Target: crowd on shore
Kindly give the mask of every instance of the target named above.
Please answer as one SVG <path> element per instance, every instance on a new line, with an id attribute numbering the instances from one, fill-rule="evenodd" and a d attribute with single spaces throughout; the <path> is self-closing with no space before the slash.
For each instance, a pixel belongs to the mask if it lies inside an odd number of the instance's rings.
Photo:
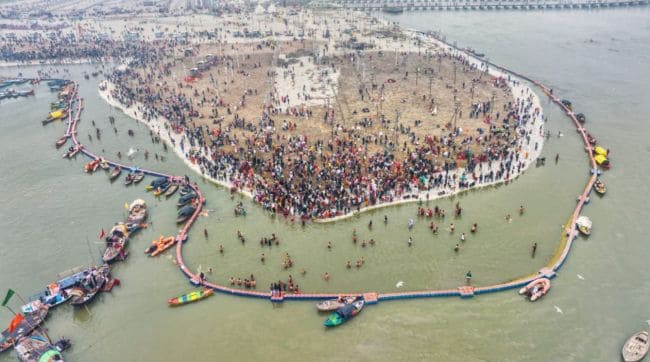
<path id="1" fill-rule="evenodd" d="M 135 105 L 137 117 L 147 121 L 164 119 L 167 136 L 185 158 L 198 165 L 203 174 L 232 187 L 249 192 L 258 204 L 275 213 L 302 219 L 326 219 L 351 213 L 366 207 L 408 199 L 435 196 L 490 183 L 511 179 L 530 163 L 529 152 L 538 148 L 538 143 L 530 144 L 533 133 L 542 131 L 540 119 L 541 110 L 535 106 L 532 93 L 526 87 L 502 108 L 496 109 L 490 100 L 479 101 L 462 110 L 484 124 L 477 131 L 470 133 L 459 128 L 448 127 L 441 135 L 431 135 L 418 142 L 412 137 L 406 137 L 406 141 L 398 142 L 385 134 L 372 134 L 361 138 L 352 136 L 352 132 L 341 126 L 319 137 L 309 137 L 301 132 L 300 126 L 286 120 L 290 115 L 272 102 L 261 108 L 258 120 L 242 119 L 237 113 L 237 104 L 226 104 L 219 96 L 188 84 L 167 82 L 174 64 L 172 55 L 178 44 L 172 41 L 146 42 L 121 42 L 112 40 L 78 43 L 72 38 L 57 38 L 57 46 L 44 47 L 34 50 L 24 44 L 5 43 L 0 50 L 4 60 L 26 61 L 47 58 L 103 58 L 129 59 L 129 67 L 107 75 L 111 86 L 110 96 L 127 108 Z M 196 123 L 204 104 L 209 104 L 221 120 L 210 125 Z M 516 82 L 503 78 L 492 78 L 491 86 L 502 89 L 512 87 Z M 461 72 L 469 72 L 473 68 L 465 58 L 458 56 L 451 60 L 459 63 Z M 228 55 L 214 57 L 216 66 L 234 67 Z M 383 151 L 368 151 L 368 142 L 383 146 Z M 283 97 L 270 90 L 269 98 L 281 103 Z M 238 136 L 235 131 L 242 128 L 249 132 L 249 137 Z M 332 122 L 327 119 L 306 116 L 312 122 Z M 246 102 L 246 95 L 242 95 L 240 103 Z M 275 77 L 270 70 L 266 76 Z M 267 90 L 263 84 L 260 93 Z M 459 91 L 471 92 L 466 88 Z"/>
<path id="2" fill-rule="evenodd" d="M 540 114 L 540 109 L 533 106 L 532 93 L 522 93 L 500 110 L 492 110 L 490 101 L 472 105 L 472 117 L 483 118 L 487 130 L 476 134 L 463 134 L 460 129 L 449 129 L 447 135 L 427 137 L 424 143 L 404 142 L 407 157 L 399 158 L 389 151 L 369 153 L 363 141 L 355 139 L 342 132 L 335 132 L 333 137 L 310 139 L 298 130 L 288 135 L 277 127 L 283 122 L 283 115 L 268 108 L 262 111 L 257 122 L 248 122 L 252 136 L 247 138 L 236 137 L 232 131 L 244 122 L 235 113 L 232 123 L 195 126 L 194 120 L 199 112 L 192 106 L 200 100 L 199 91 L 195 90 L 198 99 L 193 99 L 165 84 L 161 87 L 151 87 L 150 81 L 164 77 L 165 68 L 142 61 L 144 72 L 133 70 L 113 74 L 109 79 L 112 85 L 111 97 L 127 107 L 137 104 L 137 114 L 146 121 L 162 117 L 168 122 L 165 127 L 169 137 L 185 158 L 198 165 L 204 175 L 251 193 L 255 201 L 273 212 L 293 217 L 323 219 L 350 213 L 364 207 L 401 200 L 405 197 L 418 197 L 421 192 L 431 191 L 435 195 L 445 192 L 508 179 L 519 173 L 526 165 L 532 134 L 538 130 L 534 125 Z M 227 108 L 227 114 L 231 115 L 231 108 L 217 97 L 206 99 L 202 102 L 210 102 L 216 108 Z M 500 78 L 492 80 L 495 87 L 508 87 L 507 80 Z M 396 148 L 387 137 L 374 137 L 374 143 L 385 142 Z M 473 154 L 470 150 L 471 145 L 480 147 L 481 153 Z"/>

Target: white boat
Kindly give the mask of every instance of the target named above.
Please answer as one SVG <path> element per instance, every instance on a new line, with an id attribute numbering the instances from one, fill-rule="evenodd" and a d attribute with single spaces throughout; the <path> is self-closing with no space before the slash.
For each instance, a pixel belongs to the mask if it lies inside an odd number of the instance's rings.
<path id="1" fill-rule="evenodd" d="M 592 228 L 592 221 L 586 216 L 581 216 L 577 218 L 576 222 L 577 228 L 578 226 L 579 231 L 585 235 L 590 235 Z"/>
<path id="2" fill-rule="evenodd" d="M 320 311 L 333 311 L 338 309 L 348 304 L 352 303 L 357 299 L 353 295 L 348 297 L 342 297 L 337 299 L 327 300 L 318 303 L 316 308 Z"/>
<path id="3" fill-rule="evenodd" d="M 550 288 L 551 284 L 549 278 L 538 278 L 529 283 L 525 286 L 520 289 L 519 292 L 520 295 L 526 294 L 530 296 L 530 301 L 534 302 L 546 294 Z"/>
<path id="4" fill-rule="evenodd" d="M 623 360 L 626 362 L 638 362 L 644 359 L 644 357 L 648 354 L 649 346 L 648 332 L 642 331 L 635 334 L 628 339 L 623 347 L 622 352 Z"/>

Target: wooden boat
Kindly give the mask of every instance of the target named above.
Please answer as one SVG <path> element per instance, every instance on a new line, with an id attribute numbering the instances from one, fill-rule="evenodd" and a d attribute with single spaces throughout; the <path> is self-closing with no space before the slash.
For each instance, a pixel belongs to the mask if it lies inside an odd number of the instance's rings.
<path id="1" fill-rule="evenodd" d="M 14 348 L 20 361 L 37 362 L 64 361 L 61 353 L 56 346 L 51 343 L 49 339 L 39 333 L 35 332 L 30 335 L 20 338 Z"/>
<path id="2" fill-rule="evenodd" d="M 194 302 L 204 299 L 214 294 L 213 290 L 205 288 L 198 291 L 194 291 L 190 293 L 182 295 L 178 297 L 169 299 L 167 303 L 171 306 L 177 306 Z"/>
<path id="3" fill-rule="evenodd" d="M 138 171 L 140 172 L 136 172 L 134 176 L 134 180 L 133 180 L 135 184 L 137 184 L 143 180 L 145 176 L 144 172 Z"/>
<path id="4" fill-rule="evenodd" d="M 526 294 L 530 297 L 530 301 L 534 302 L 546 294 L 550 288 L 551 284 L 549 278 L 539 278 L 534 280 L 523 287 L 519 290 L 519 294 L 522 295 Z"/>
<path id="5" fill-rule="evenodd" d="M 577 218 L 576 222 L 576 226 L 577 226 L 579 231 L 585 235 L 590 235 L 592 228 L 592 221 L 586 216 L 581 216 Z"/>
<path id="6" fill-rule="evenodd" d="M 60 138 L 55 142 L 55 144 L 56 148 L 60 148 L 62 146 L 67 142 L 67 138 L 68 137 L 64 136 Z"/>
<path id="7" fill-rule="evenodd" d="M 119 258 L 123 258 L 126 256 L 126 252 L 125 248 L 128 238 L 124 237 L 120 237 L 108 242 L 105 250 L 102 256 L 102 260 L 105 262 L 111 262 Z"/>
<path id="8" fill-rule="evenodd" d="M 324 326 L 329 327 L 333 327 L 338 326 L 346 322 L 355 316 L 360 313 L 364 305 L 364 300 L 360 300 L 349 304 L 348 304 L 340 308 L 330 315 L 324 322 Z"/>
<path id="9" fill-rule="evenodd" d="M 146 220 L 147 216 L 147 210 L 146 203 L 141 199 L 136 199 L 130 206 L 128 212 L 127 223 L 132 224 L 140 224 Z"/>
<path id="10" fill-rule="evenodd" d="M 121 174 L 122 170 L 120 166 L 115 166 L 117 167 L 114 167 L 109 176 L 109 179 L 112 181 L 116 179 Z"/>
<path id="11" fill-rule="evenodd" d="M 353 303 L 357 297 L 349 296 L 347 297 L 341 297 L 337 299 L 328 300 L 317 303 L 316 307 L 320 311 L 334 311 L 348 304 Z"/>
<path id="12" fill-rule="evenodd" d="M 624 345 L 622 349 L 622 354 L 624 362 L 639 362 L 643 360 L 648 353 L 650 344 L 649 343 L 649 336 L 647 331 L 642 331 L 635 334 L 628 339 Z"/>
<path id="13" fill-rule="evenodd" d="M 84 279 L 80 282 L 82 286 L 71 288 L 69 293 L 73 296 L 71 297 L 70 304 L 74 306 L 81 306 L 91 301 L 102 289 L 104 285 L 109 278 L 109 269 L 108 264 L 104 264 L 103 266 L 86 275 Z"/>
<path id="14" fill-rule="evenodd" d="M 172 196 L 179 188 L 180 187 L 176 184 L 173 184 L 169 186 L 165 193 L 165 196 L 168 197 Z"/>
<path id="15" fill-rule="evenodd" d="M 594 189 L 598 194 L 603 195 L 606 193 L 606 187 L 604 183 L 599 179 L 596 179 L 596 180 L 593 186 Z"/>
<path id="16" fill-rule="evenodd" d="M 21 308 L 24 313 L 30 313 L 38 309 L 40 303 L 45 304 L 49 307 L 54 307 L 59 305 L 69 300 L 70 299 L 69 288 L 72 285 L 67 285 L 65 289 L 61 287 L 59 283 L 52 283 L 48 285 L 44 291 L 34 296 L 30 297 L 31 302 L 24 305 Z"/>
<path id="17" fill-rule="evenodd" d="M 159 240 L 153 240 L 151 245 L 145 250 L 145 254 L 149 254 L 149 256 L 156 256 L 163 252 L 172 246 L 176 243 L 176 237 L 172 236 L 166 237 L 160 236 Z"/>
<path id="18" fill-rule="evenodd" d="M 13 331 L 9 332 L 8 328 L 1 333 L 0 346 L 0 352 L 4 351 L 10 348 L 21 338 L 28 335 L 42 323 L 50 309 L 45 305 L 35 312 L 24 315 L 24 319 L 19 323 Z"/>
<path id="19" fill-rule="evenodd" d="M 87 269 L 77 268 L 70 271 L 57 275 L 59 280 L 50 284 L 42 291 L 34 295 L 29 298 L 30 301 L 39 301 L 45 304 L 51 308 L 61 304 L 69 300 L 71 296 L 69 293 L 69 289 L 81 281 L 93 268 L 85 268 Z"/>
<path id="20" fill-rule="evenodd" d="M 179 192 L 181 196 L 183 196 L 187 194 L 192 193 L 194 190 L 190 187 L 187 185 L 185 185 L 180 188 L 180 192 Z"/>
<path id="21" fill-rule="evenodd" d="M 133 183 L 134 179 L 134 174 L 132 173 L 128 173 L 126 177 L 124 182 L 125 186 L 127 186 Z"/>

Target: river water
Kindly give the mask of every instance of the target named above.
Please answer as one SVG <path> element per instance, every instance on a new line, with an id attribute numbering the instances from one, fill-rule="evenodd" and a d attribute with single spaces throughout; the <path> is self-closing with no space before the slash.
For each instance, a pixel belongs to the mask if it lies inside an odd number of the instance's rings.
<path id="1" fill-rule="evenodd" d="M 587 116 L 587 128 L 612 154 L 613 169 L 603 176 L 609 190 L 604 198 L 593 196 L 584 213 L 595 221 L 592 237 L 578 240 L 547 297 L 531 305 L 512 291 L 461 300 L 456 298 L 385 302 L 367 308 L 351 323 L 333 330 L 325 330 L 312 302 L 286 302 L 282 305 L 219 294 L 195 305 L 170 310 L 165 300 L 192 289 L 168 255 L 150 259 L 141 252 L 154 237 L 176 233 L 174 201 L 154 198 L 139 186 L 125 188 L 120 181 L 111 184 L 102 172 L 89 176 L 82 171 L 86 159 L 61 160 L 62 150 L 55 150 L 54 141 L 65 131 L 58 122 L 44 127 L 40 124 L 55 97 L 44 85 L 36 87 L 36 97 L 1 102 L 0 167 L 2 217 L 0 223 L 5 236 L 0 243 L 0 286 L 29 296 L 53 280 L 56 273 L 99 260 L 99 233 L 124 217 L 124 203 L 140 197 L 148 203 L 153 224 L 131 240 L 129 260 L 115 266 L 113 274 L 122 280 L 122 286 L 101 295 L 87 310 L 64 305 L 51 312 L 47 324 L 50 335 L 71 337 L 74 346 L 65 356 L 72 361 L 147 360 L 457 360 L 616 361 L 625 338 L 650 323 L 646 303 L 650 295 L 650 283 L 646 278 L 650 257 L 643 231 L 648 215 L 646 177 L 650 169 L 645 159 L 650 153 L 646 115 L 650 113 L 647 66 L 650 62 L 650 11 L 649 7 L 588 11 L 415 12 L 387 18 L 414 29 L 442 31 L 450 41 L 485 52 L 490 60 L 543 81 Z M 431 235 L 426 222 L 415 217 L 416 204 L 386 208 L 333 224 L 300 226 L 270 215 L 243 198 L 249 215 L 236 219 L 232 210 L 239 197 L 232 199 L 225 189 L 206 183 L 202 186 L 210 213 L 198 221 L 183 252 L 190 268 L 215 269 L 209 280 L 226 284 L 229 277 L 255 276 L 262 291 L 272 281 L 293 276 L 304 291 L 390 291 L 456 287 L 462 284 L 466 270 L 472 270 L 475 285 L 494 284 L 534 273 L 548 262 L 560 241 L 561 225 L 569 218 L 587 179 L 589 167 L 573 125 L 543 97 L 551 137 L 542 151 L 549 161 L 545 167 L 532 167 L 511 185 L 495 187 L 433 202 L 451 214 L 456 201 L 464 207 L 462 219 L 446 218 L 440 229 L 456 223 L 456 234 Z M 61 74 L 79 81 L 85 104 L 78 136 L 91 149 L 114 159 L 117 151 L 137 150 L 131 162 L 144 167 L 199 180 L 175 155 L 166 153 L 159 144 L 152 144 L 147 128 L 105 104 L 97 94 L 97 80 L 83 80 L 82 72 L 98 68 L 90 65 L 56 66 Z M 457 255 L 452 248 L 476 221 L 480 232 L 469 236 Z M 1 68 L 0 75 L 33 74 L 38 67 Z M 375 238 L 377 246 L 363 248 L 350 240 L 355 227 L 361 239 Z M 277 233 L 281 246 L 261 249 L 258 239 Z M 408 247 L 407 219 L 416 219 L 413 248 Z M 293 257 L 296 266 L 286 272 L 280 265 L 285 251 Z M 361 269 L 346 270 L 345 261 L 367 260 Z M 92 121 L 103 131 L 101 140 L 95 139 Z M 248 237 L 245 245 L 236 240 L 237 229 Z M 106 119 L 112 114 L 116 119 L 117 135 Z M 533 241 L 539 245 L 535 259 L 529 254 Z M 0 323 L 6 324 L 11 316 L 3 310 Z M 155 161 L 153 153 L 165 154 L 165 162 Z M 326 270 L 332 277 L 327 283 L 320 277 Z M 517 210 L 523 203 L 527 212 L 519 217 Z M 143 158 L 144 149 L 152 153 L 148 161 Z M 259 263 L 261 253 L 266 253 L 266 264 Z M 11 360 L 12 354 L 5 353 L 0 361 Z M 551 161 L 559 152 L 560 163 Z M 512 213 L 513 223 L 503 219 Z M 130 127 L 136 136 L 125 134 Z"/>

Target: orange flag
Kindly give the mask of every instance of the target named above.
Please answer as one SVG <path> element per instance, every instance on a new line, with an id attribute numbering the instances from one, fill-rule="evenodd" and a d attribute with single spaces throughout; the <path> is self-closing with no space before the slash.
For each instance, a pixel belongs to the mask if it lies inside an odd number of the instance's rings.
<path id="1" fill-rule="evenodd" d="M 24 319 L 24 318 L 22 314 L 16 314 L 14 318 L 12 319 L 8 328 L 8 332 L 13 332 Z"/>

